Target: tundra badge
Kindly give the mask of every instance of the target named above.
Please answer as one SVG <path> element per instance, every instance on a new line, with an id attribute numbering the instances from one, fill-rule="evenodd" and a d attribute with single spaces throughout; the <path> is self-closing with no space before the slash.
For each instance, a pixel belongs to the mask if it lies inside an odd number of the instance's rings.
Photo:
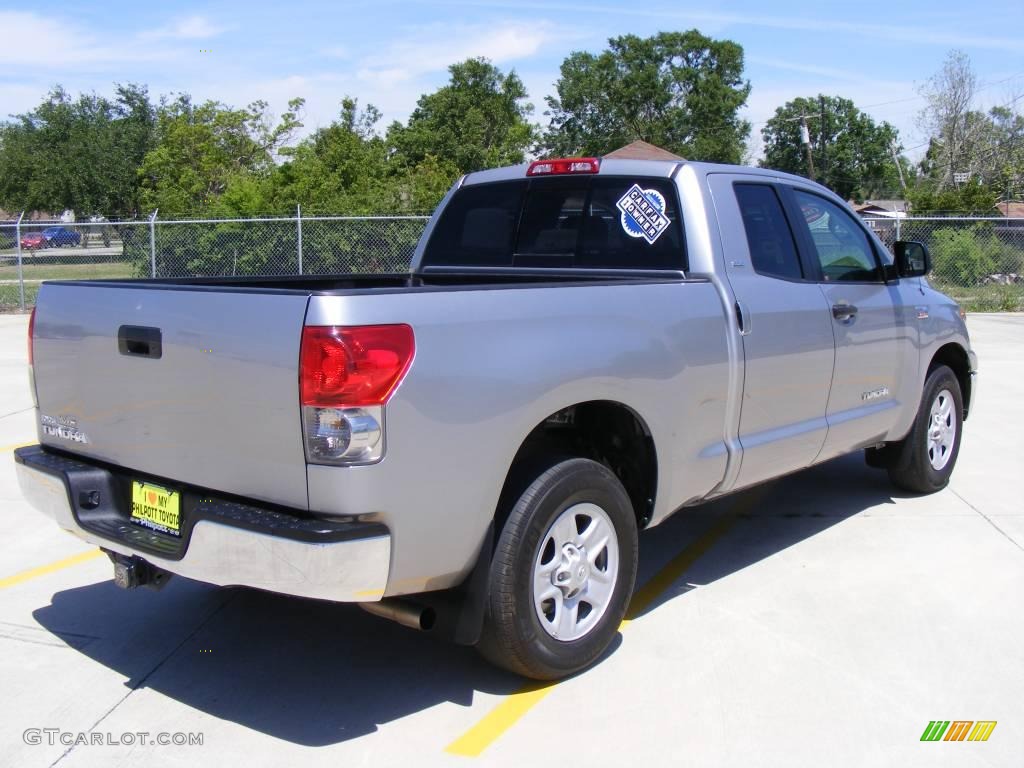
<path id="1" fill-rule="evenodd" d="M 89 443 L 87 436 L 77 428 L 77 419 L 71 416 L 64 416 L 54 417 L 44 414 L 40 414 L 41 430 L 44 435 L 65 439 L 85 444 Z"/>

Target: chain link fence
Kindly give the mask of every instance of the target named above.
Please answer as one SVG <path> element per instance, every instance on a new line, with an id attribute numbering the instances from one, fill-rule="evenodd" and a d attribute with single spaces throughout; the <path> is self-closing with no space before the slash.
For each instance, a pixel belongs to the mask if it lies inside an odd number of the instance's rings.
<path id="1" fill-rule="evenodd" d="M 33 306 L 40 282 L 49 279 L 89 279 L 112 278 L 373 273 L 404 272 L 410 267 L 411 255 L 429 217 L 409 216 L 354 217 L 297 215 L 293 217 L 226 220 L 162 220 L 155 216 L 145 220 L 76 222 L 40 221 L 0 222 L 0 311 L 11 311 Z M 958 301 L 969 311 L 1024 311 L 1024 219 L 988 218 L 871 217 L 864 220 L 890 248 L 897 239 L 924 241 L 933 258 L 932 284 Z"/>
<path id="2" fill-rule="evenodd" d="M 0 222 L 0 311 L 11 311 L 33 306 L 39 285 L 43 280 L 162 277 L 310 275 L 405 272 L 409 269 L 412 255 L 429 216 L 299 216 L 249 219 L 161 220 L 155 216 L 145 220 L 72 222 L 23 220 Z"/>
<path id="3" fill-rule="evenodd" d="M 889 248 L 898 240 L 922 241 L 929 249 L 933 267 L 928 282 L 961 304 L 969 312 L 1024 311 L 1024 219 L 997 217 L 927 217 L 877 218 L 869 217 L 864 220 Z"/>

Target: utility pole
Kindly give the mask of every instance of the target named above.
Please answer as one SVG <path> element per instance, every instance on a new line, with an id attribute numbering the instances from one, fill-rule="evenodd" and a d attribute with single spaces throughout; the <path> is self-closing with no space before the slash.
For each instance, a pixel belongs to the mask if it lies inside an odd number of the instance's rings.
<path id="1" fill-rule="evenodd" d="M 799 130 L 801 143 L 805 148 L 807 167 L 807 175 L 809 179 L 816 180 L 815 171 L 812 153 L 812 145 L 808 123 L 808 119 L 816 119 L 820 116 L 816 114 L 801 114 L 798 116 L 784 118 L 785 121 L 790 122 L 799 121 L 800 125 Z"/>
<path id="2" fill-rule="evenodd" d="M 815 180 L 815 172 L 813 162 L 811 143 L 808 125 L 807 124 L 806 115 L 800 115 L 800 130 L 801 140 L 805 147 L 806 151 L 806 156 L 808 171 L 808 179 Z"/>
<path id="3" fill-rule="evenodd" d="M 819 95 L 820 120 L 821 119 L 819 128 L 820 144 L 820 153 L 821 157 L 820 162 L 822 176 L 821 181 L 824 183 L 827 171 L 827 144 L 828 128 L 825 104 L 825 96 Z"/>

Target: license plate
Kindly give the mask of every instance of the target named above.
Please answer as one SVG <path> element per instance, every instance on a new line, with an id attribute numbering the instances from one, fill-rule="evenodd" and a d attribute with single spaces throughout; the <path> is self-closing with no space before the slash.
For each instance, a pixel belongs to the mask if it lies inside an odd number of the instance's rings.
<path id="1" fill-rule="evenodd" d="M 131 519 L 133 523 L 164 533 L 180 537 L 180 493 L 155 485 L 138 481 L 132 481 L 132 498 Z"/>

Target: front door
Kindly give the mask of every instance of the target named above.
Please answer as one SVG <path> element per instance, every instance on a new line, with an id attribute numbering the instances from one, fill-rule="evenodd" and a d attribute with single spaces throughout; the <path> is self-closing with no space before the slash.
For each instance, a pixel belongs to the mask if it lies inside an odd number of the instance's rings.
<path id="1" fill-rule="evenodd" d="M 916 361 L 914 326 L 906 317 L 897 282 L 885 282 L 879 252 L 861 223 L 850 213 L 832 201 L 809 190 L 792 187 L 792 194 L 802 225 L 800 236 L 816 262 L 820 289 L 827 302 L 836 342 L 836 361 L 827 410 L 828 436 L 818 460 L 823 460 L 882 440 L 894 426 L 905 386 L 906 361 Z"/>

